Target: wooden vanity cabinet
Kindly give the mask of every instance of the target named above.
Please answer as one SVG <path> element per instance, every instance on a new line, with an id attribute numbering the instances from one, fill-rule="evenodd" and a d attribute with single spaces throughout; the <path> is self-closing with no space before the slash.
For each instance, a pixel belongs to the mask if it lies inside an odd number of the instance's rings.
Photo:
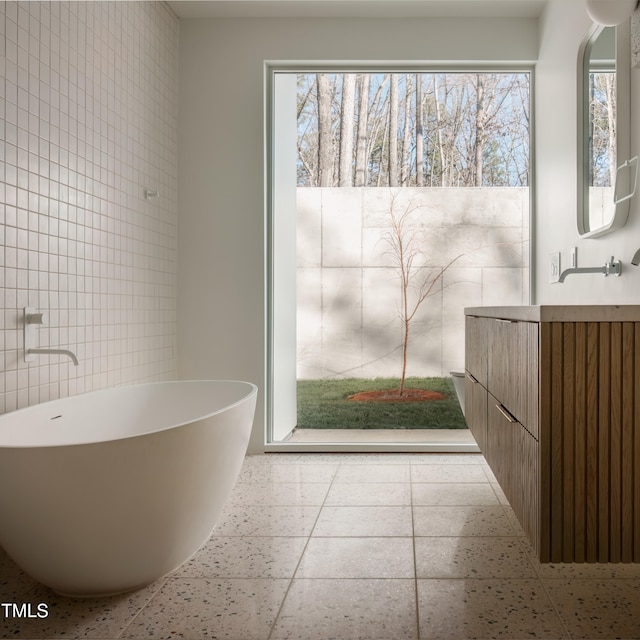
<path id="1" fill-rule="evenodd" d="M 465 401 L 468 426 L 529 538 L 537 551 L 539 544 L 539 471 L 537 406 L 538 390 L 538 324 L 491 318 L 466 316 L 466 374 Z"/>
<path id="2" fill-rule="evenodd" d="M 582 321 L 580 316 L 589 317 L 589 307 L 529 307 L 466 309 L 466 415 L 468 426 L 542 562 L 640 562 L 640 307 L 613 307 L 608 314 L 599 308 L 594 320 Z"/>

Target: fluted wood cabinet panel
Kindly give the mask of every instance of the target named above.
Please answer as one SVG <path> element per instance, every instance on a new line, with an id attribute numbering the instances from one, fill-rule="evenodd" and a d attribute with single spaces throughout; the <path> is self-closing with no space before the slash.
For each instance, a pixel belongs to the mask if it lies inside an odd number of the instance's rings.
<path id="1" fill-rule="evenodd" d="M 465 325 L 465 368 L 479 383 L 486 387 L 487 385 L 487 361 L 489 352 L 487 347 L 488 333 L 488 329 L 493 320 L 468 316 Z"/>
<path id="2" fill-rule="evenodd" d="M 465 412 L 468 416 L 467 421 L 468 426 L 481 451 L 485 450 L 486 444 L 487 422 L 487 407 L 488 393 L 482 385 L 468 373 L 465 375 L 465 406 L 470 408 Z"/>
<path id="3" fill-rule="evenodd" d="M 640 321 L 597 321 L 521 321 L 501 322 L 491 317 L 473 318 L 471 334 L 486 340 L 487 381 L 485 386 L 470 379 L 467 385 L 471 398 L 467 418 L 472 431 L 542 562 L 640 562 Z M 474 345 L 476 363 L 482 361 L 481 347 Z"/>
<path id="4" fill-rule="evenodd" d="M 595 323 L 542 323 L 543 370 L 550 372 L 541 397 L 541 456 L 548 458 L 550 562 L 640 562 L 640 512 L 640 444 L 640 322 L 599 322 Z"/>
<path id="5" fill-rule="evenodd" d="M 505 494 L 513 507 L 514 488 L 513 477 L 515 430 L 519 428 L 518 423 L 503 412 L 501 403 L 489 393 L 488 402 L 488 413 L 485 457 Z"/>
<path id="6" fill-rule="evenodd" d="M 540 373 L 539 362 L 539 324 L 530 322 L 521 323 L 521 329 L 524 333 L 523 337 L 524 365 L 520 367 L 520 383 L 524 389 L 523 396 L 522 423 L 535 439 L 539 439 L 539 377 Z"/>
<path id="7" fill-rule="evenodd" d="M 514 488 L 513 508 L 525 532 L 531 541 L 533 548 L 539 551 L 540 547 L 540 472 L 539 468 L 540 464 L 539 447 L 538 441 L 525 429 L 518 429 L 515 434 L 514 467 Z"/>

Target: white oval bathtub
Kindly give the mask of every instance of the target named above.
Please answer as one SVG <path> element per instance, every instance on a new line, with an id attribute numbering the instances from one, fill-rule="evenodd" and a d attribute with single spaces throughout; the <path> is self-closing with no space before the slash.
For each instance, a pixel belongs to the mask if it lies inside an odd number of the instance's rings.
<path id="1" fill-rule="evenodd" d="M 172 571 L 189 558 L 207 540 L 235 484 L 246 452 L 256 404 L 257 388 L 250 383 L 231 381 L 182 381 L 120 387 L 47 402 L 0 416 L 0 545 L 31 576 L 61 594 L 88 597 L 119 593 L 142 587 Z"/>

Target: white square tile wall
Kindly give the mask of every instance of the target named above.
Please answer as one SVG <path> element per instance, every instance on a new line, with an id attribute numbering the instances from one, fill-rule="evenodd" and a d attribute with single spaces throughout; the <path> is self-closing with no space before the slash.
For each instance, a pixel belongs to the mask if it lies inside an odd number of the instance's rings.
<path id="1" fill-rule="evenodd" d="M 178 20 L 166 4 L 159 2 L 22 2 L 0 2 L 0 304 L 0 413 L 60 397 L 116 385 L 176 378 L 177 118 L 177 68 Z M 47 324 L 37 329 L 37 346 L 70 349 L 80 358 L 78 368 L 62 356 L 38 356 L 30 365 L 23 362 L 22 308 L 29 305 L 47 314 Z M 145 199 L 144 189 L 157 190 L 161 197 Z"/>

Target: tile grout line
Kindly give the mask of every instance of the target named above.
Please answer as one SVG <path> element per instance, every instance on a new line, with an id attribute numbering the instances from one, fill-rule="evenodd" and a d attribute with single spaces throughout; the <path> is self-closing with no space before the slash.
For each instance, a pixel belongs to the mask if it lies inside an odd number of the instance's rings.
<path id="1" fill-rule="evenodd" d="M 413 565 L 414 573 L 414 591 L 416 622 L 416 636 L 417 640 L 420 640 L 421 635 L 420 628 L 420 619 L 419 596 L 418 586 L 417 565 L 416 543 L 415 526 L 414 504 L 413 485 L 413 475 L 412 471 L 413 467 L 413 462 L 409 459 L 409 474 L 410 496 L 412 530 Z"/>
<path id="2" fill-rule="evenodd" d="M 548 589 L 543 578 L 534 563 L 530 561 L 533 567 L 539 582 L 544 593 L 548 599 L 555 614 L 564 632 L 567 639 L 570 639 L 574 637 L 559 610 L 554 599 Z"/>
<path id="3" fill-rule="evenodd" d="M 517 540 L 527 559 L 527 563 L 532 569 L 535 575 L 535 579 L 539 584 L 548 600 L 563 630 L 566 639 L 571 639 L 573 636 L 570 631 L 559 611 L 554 600 L 548 590 L 544 580 L 538 568 L 525 547 L 522 538 L 518 533 L 512 520 L 509 516 L 508 510 L 513 510 L 509 503 L 504 504 L 495 486 L 497 484 L 501 491 L 502 490 L 498 481 L 493 480 L 485 467 L 484 471 L 487 476 L 489 483 L 501 506 L 504 513 Z"/>
<path id="4" fill-rule="evenodd" d="M 325 495 L 321 504 L 314 522 L 309 532 L 308 536 L 297 563 L 289 580 L 289 583 L 277 611 L 267 637 L 266 640 L 270 640 L 278 622 L 281 613 L 294 581 L 297 573 L 310 541 L 325 504 L 330 491 L 335 481 L 336 476 L 340 467 L 343 463 L 339 461 L 336 470 L 333 474 Z"/>
<path id="5" fill-rule="evenodd" d="M 170 574 L 161 579 L 161 583 L 159 586 L 147 601 L 146 601 L 144 605 L 139 608 L 136 613 L 132 618 L 116 636 L 114 636 L 114 640 L 117 640 L 123 638 L 126 632 L 142 614 L 156 597 L 157 597 L 161 590 L 168 584 L 171 579 Z"/>

